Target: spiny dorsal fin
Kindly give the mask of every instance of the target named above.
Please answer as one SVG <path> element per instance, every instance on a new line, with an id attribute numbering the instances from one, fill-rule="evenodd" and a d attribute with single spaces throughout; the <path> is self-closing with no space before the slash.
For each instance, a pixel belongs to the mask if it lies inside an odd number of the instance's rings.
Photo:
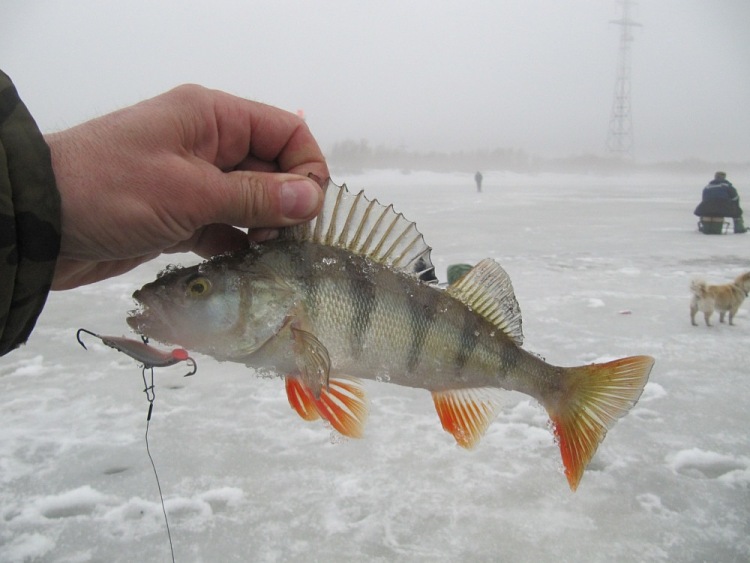
<path id="1" fill-rule="evenodd" d="M 369 200 L 362 191 L 355 194 L 349 192 L 345 184 L 338 186 L 329 179 L 325 189 L 325 197 L 323 207 L 319 215 L 310 222 L 282 230 L 281 237 L 290 240 L 307 241 L 344 249 L 413 276 L 422 278 L 433 277 L 434 267 L 430 258 L 431 248 L 425 242 L 423 236 L 417 229 L 416 224 L 408 220 L 400 213 L 395 212 L 392 205 L 384 206 L 376 200 Z"/>
<path id="2" fill-rule="evenodd" d="M 511 281 L 508 275 L 498 263 L 488 258 L 483 260 L 462 277 L 448 287 L 447 292 L 500 329 L 519 346 L 523 344 L 522 321 L 520 307 L 515 297 Z"/>

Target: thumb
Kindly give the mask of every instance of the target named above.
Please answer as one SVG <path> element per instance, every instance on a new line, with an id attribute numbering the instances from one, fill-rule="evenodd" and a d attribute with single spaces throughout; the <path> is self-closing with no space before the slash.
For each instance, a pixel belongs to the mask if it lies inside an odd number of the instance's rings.
<path id="1" fill-rule="evenodd" d="M 209 222 L 224 222 L 235 226 L 248 228 L 269 227 L 280 227 L 296 224 L 313 218 L 321 209 L 323 198 L 323 190 L 315 181 L 295 174 L 244 171 L 234 171 L 224 174 L 223 189 L 217 190 L 216 194 L 220 199 L 216 210 L 218 214 Z"/>

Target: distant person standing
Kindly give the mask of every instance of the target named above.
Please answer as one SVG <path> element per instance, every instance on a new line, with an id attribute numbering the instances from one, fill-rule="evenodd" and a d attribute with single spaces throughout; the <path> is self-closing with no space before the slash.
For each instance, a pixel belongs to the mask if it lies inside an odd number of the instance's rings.
<path id="1" fill-rule="evenodd" d="M 480 171 L 477 171 L 474 177 L 477 187 L 477 192 L 481 193 L 482 189 L 481 188 L 482 184 L 483 176 Z"/>
<path id="2" fill-rule="evenodd" d="M 725 172 L 717 171 L 714 177 L 703 190 L 701 203 L 695 209 L 694 214 L 700 217 L 732 217 L 734 224 L 734 233 L 744 233 L 748 230 L 744 227 L 743 216 L 743 212 L 740 206 L 738 193 L 734 186 L 727 180 Z"/>

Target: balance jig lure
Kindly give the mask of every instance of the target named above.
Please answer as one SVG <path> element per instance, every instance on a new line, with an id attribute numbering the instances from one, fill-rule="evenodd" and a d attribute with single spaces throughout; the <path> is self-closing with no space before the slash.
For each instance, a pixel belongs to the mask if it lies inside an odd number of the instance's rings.
<path id="1" fill-rule="evenodd" d="M 145 369 L 151 369 L 157 367 L 168 367 L 184 361 L 190 366 L 191 370 L 185 377 L 195 374 L 197 370 L 197 366 L 195 362 L 189 355 L 187 351 L 181 348 L 177 348 L 170 351 L 163 351 L 149 345 L 146 337 L 141 341 L 123 337 L 107 336 L 100 335 L 83 328 L 77 330 L 77 339 L 80 345 L 85 349 L 87 348 L 81 338 L 81 333 L 85 333 L 100 339 L 105 345 L 123 353 L 141 363 Z"/>

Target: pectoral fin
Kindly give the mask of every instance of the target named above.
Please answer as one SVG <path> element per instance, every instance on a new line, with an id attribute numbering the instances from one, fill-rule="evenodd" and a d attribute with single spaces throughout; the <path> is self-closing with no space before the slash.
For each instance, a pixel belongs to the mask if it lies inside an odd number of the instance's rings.
<path id="1" fill-rule="evenodd" d="M 494 398 L 495 390 L 489 389 L 460 389 L 432 393 L 435 407 L 445 430 L 453 435 L 459 446 L 469 449 L 477 444 L 496 415 L 499 407 L 499 401 Z"/>
<path id="2" fill-rule="evenodd" d="M 353 438 L 362 438 L 364 425 L 368 412 L 366 397 L 365 393 L 358 379 L 346 377 L 330 379 L 327 388 L 321 390 L 320 395 L 316 398 L 311 388 L 305 384 L 304 380 L 298 375 L 291 374 L 286 376 L 286 389 L 289 402 L 293 409 L 305 420 L 312 421 L 321 417 L 328 421 L 342 435 Z"/>
<path id="3" fill-rule="evenodd" d="M 320 398 L 322 388 L 329 386 L 330 358 L 327 350 L 313 333 L 292 327 L 291 329 L 294 342 L 294 350 L 301 377 L 307 388 L 311 390 L 315 398 Z"/>

